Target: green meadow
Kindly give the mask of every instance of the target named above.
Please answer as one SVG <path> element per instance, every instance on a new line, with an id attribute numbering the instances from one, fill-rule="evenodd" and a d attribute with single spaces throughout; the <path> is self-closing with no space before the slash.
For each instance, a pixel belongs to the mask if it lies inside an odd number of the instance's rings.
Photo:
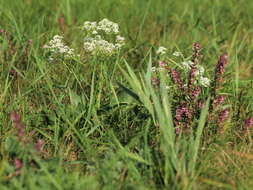
<path id="1" fill-rule="evenodd" d="M 177 190 L 249 190 L 253 189 L 253 95 L 253 0 L 82 0 L 0 0 L 0 190 L 7 190 L 115 190 L 152 190 L 156 189 Z"/>

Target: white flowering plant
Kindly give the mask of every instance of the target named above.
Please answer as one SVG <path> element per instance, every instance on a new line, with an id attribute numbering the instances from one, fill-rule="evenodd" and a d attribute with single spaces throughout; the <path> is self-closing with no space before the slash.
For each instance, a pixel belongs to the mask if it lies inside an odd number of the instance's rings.
<path id="1" fill-rule="evenodd" d="M 119 25 L 107 19 L 104 19 L 98 22 L 92 22 L 88 21 L 84 22 L 83 29 L 85 35 L 84 40 L 83 47 L 86 54 L 94 56 L 95 55 L 99 57 L 110 57 L 114 55 L 124 46 L 125 42 L 125 38 L 120 35 L 119 32 Z"/>
<path id="2" fill-rule="evenodd" d="M 182 52 L 175 52 L 170 55 L 167 48 L 160 46 L 156 51 L 158 66 L 152 66 L 151 69 L 152 76 L 151 81 L 152 85 L 159 91 L 161 73 L 163 72 L 167 73 L 166 82 L 164 87 L 168 92 L 168 94 L 171 98 L 172 102 L 171 104 L 176 133 L 180 133 L 181 129 L 189 129 L 189 127 L 194 120 L 194 113 L 198 118 L 198 115 L 203 106 L 203 98 L 211 85 L 210 79 L 205 76 L 205 71 L 204 67 L 200 64 L 201 56 L 201 48 L 199 43 L 194 43 L 193 48 L 193 55 L 186 59 Z"/>
<path id="3" fill-rule="evenodd" d="M 65 44 L 63 40 L 63 36 L 57 35 L 55 35 L 52 40 L 49 41 L 47 45 L 46 43 L 43 47 L 43 48 L 48 50 L 50 55 L 49 58 L 50 61 L 53 61 L 57 59 L 73 59 L 79 56 L 75 54 L 74 49 L 71 48 Z"/>
<path id="4" fill-rule="evenodd" d="M 94 57 L 94 56 L 102 58 L 110 57 L 118 53 L 125 44 L 125 38 L 120 35 L 119 29 L 119 25 L 105 18 L 98 22 L 85 21 L 83 25 L 82 30 L 84 34 L 83 45 L 83 49 L 79 51 L 86 58 L 91 56 Z M 49 59 L 51 62 L 55 60 L 61 59 L 71 59 L 73 60 L 79 58 L 81 54 L 76 54 L 75 50 L 71 48 L 65 44 L 63 36 L 55 35 L 48 43 L 43 46 L 44 49 L 48 50 L 49 55 Z"/>
<path id="5" fill-rule="evenodd" d="M 205 75 L 205 70 L 203 66 L 199 64 L 195 64 L 193 60 L 189 59 L 192 57 L 185 58 L 185 57 L 182 52 L 176 51 L 170 55 L 167 48 L 162 46 L 161 46 L 157 48 L 156 53 L 158 60 L 159 65 L 157 67 L 155 66 L 152 67 L 152 70 L 155 74 L 155 72 L 165 68 L 170 69 L 179 69 L 182 76 L 182 78 L 183 78 L 187 79 L 183 82 L 185 82 L 184 86 L 187 86 L 188 75 L 194 66 L 195 74 L 194 72 L 195 77 L 194 84 L 198 85 L 198 84 L 203 87 L 209 87 L 210 85 L 211 80 L 207 77 L 203 76 Z"/>

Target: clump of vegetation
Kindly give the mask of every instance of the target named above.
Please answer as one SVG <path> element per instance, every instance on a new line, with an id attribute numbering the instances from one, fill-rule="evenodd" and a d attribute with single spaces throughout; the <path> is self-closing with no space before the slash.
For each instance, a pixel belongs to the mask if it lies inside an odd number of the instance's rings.
<path id="1" fill-rule="evenodd" d="M 4 0 L 0 4 L 0 167 L 0 189 L 155 189 L 252 189 L 252 143 L 253 109 L 252 96 L 253 80 L 251 63 L 252 57 L 252 37 L 250 28 L 253 3 L 249 1 L 246 8 L 243 2 L 193 1 L 182 2 L 158 1 L 141 1 L 125 2 L 116 0 L 106 1 L 52 1 L 18 1 L 8 2 Z"/>
<path id="2" fill-rule="evenodd" d="M 215 131 L 224 132 L 225 123 L 229 117 L 230 110 L 233 106 L 226 103 L 226 95 L 221 95 L 226 93 L 222 92 L 223 76 L 225 72 L 225 68 L 228 63 L 228 57 L 227 52 L 221 55 L 214 69 L 212 80 L 204 76 L 205 70 L 203 66 L 201 66 L 201 45 L 198 43 L 194 43 L 193 48 L 193 53 L 191 60 L 185 59 L 181 52 L 174 52 L 173 55 L 177 57 L 181 57 L 182 62 L 178 62 L 170 58 L 171 56 L 167 54 L 167 49 L 164 47 L 160 47 L 156 52 L 159 56 L 160 59 L 158 67 L 152 67 L 153 75 L 152 82 L 154 87 L 159 88 L 160 81 L 159 76 L 159 72 L 163 70 L 169 75 L 171 80 L 166 87 L 171 99 L 173 120 L 176 133 L 178 134 L 182 131 L 189 131 L 199 118 L 201 110 L 204 106 L 204 102 L 210 95 L 211 101 L 208 113 L 208 120 L 207 125 L 212 126 Z M 250 119 L 242 118 L 236 118 L 239 120 Z M 248 125 L 246 125 L 242 128 L 245 130 Z"/>

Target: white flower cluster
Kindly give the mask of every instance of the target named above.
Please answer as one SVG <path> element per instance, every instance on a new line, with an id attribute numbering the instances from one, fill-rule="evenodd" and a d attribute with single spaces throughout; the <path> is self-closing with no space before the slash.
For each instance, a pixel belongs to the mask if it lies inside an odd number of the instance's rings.
<path id="1" fill-rule="evenodd" d="M 94 55 L 110 56 L 116 53 L 125 43 L 125 38 L 119 35 L 119 28 L 118 24 L 108 20 L 109 19 L 104 19 L 99 22 L 94 22 L 86 21 L 84 24 L 83 28 L 86 33 L 86 37 L 84 39 L 84 50 L 88 53 Z M 110 39 L 112 42 L 107 41 L 106 39 Z"/>
<path id="2" fill-rule="evenodd" d="M 85 22 L 84 23 L 83 30 L 84 30 L 93 34 L 97 34 L 97 30 L 96 32 L 97 28 L 97 22 L 93 22 L 87 21 Z"/>
<path id="3" fill-rule="evenodd" d="M 184 69 L 187 71 L 188 71 L 192 68 L 191 67 L 194 63 L 191 61 L 183 61 L 185 62 L 181 62 L 180 64 L 183 68 Z M 203 75 L 205 71 L 204 67 L 203 67 L 199 65 L 197 65 L 196 76 L 203 76 Z"/>
<path id="4" fill-rule="evenodd" d="M 210 79 L 206 77 L 201 76 L 199 79 L 200 84 L 205 87 L 211 86 L 210 85 Z"/>
<path id="5" fill-rule="evenodd" d="M 200 65 L 196 65 L 196 73 L 195 73 L 197 81 L 196 79 L 196 83 L 197 82 L 202 86 L 206 87 L 210 86 L 210 79 L 204 76 L 205 68 Z M 194 64 L 191 60 L 186 60 L 178 64 L 176 65 L 178 65 L 187 73 L 189 72 Z M 161 56 L 165 55 L 168 51 L 168 49 L 162 46 L 161 46 L 157 49 L 156 54 L 159 56 Z M 166 62 L 160 61 L 160 68 L 154 67 L 151 68 L 151 72 L 153 72 L 153 73 L 160 70 L 161 69 L 162 71 L 163 67 L 164 69 L 163 64 Z M 183 58 L 183 54 L 181 52 L 175 51 L 172 55 L 176 57 L 182 56 Z"/>
<path id="6" fill-rule="evenodd" d="M 201 85 L 205 87 L 208 87 L 210 84 L 210 79 L 206 77 L 203 76 L 205 71 L 204 67 L 199 65 L 197 65 L 196 75 L 200 84 Z M 191 68 L 191 67 L 194 63 L 191 61 L 185 61 L 180 63 L 183 68 L 188 72 Z"/>
<path id="7" fill-rule="evenodd" d="M 181 55 L 181 52 L 176 51 L 171 55 L 178 57 Z"/>
<path id="8" fill-rule="evenodd" d="M 69 57 L 73 57 L 75 56 L 74 51 L 74 49 L 72 49 L 65 45 L 63 41 L 63 37 L 58 35 L 55 35 L 52 40 L 50 40 L 48 44 L 44 45 L 43 48 L 49 49 L 52 54 L 54 54 L 51 56 L 59 55 L 59 54 L 69 58 Z M 50 57 L 50 59 L 53 59 L 53 57 Z"/>
<path id="9" fill-rule="evenodd" d="M 185 69 L 187 71 L 188 71 L 192 68 L 191 67 L 194 63 L 191 61 L 184 61 L 180 63 L 184 70 Z"/>
<path id="10" fill-rule="evenodd" d="M 156 52 L 157 55 L 162 55 L 166 54 L 167 50 L 168 49 L 162 46 L 160 46 Z"/>
<path id="11" fill-rule="evenodd" d="M 98 31 L 103 31 L 107 34 L 118 34 L 119 32 L 119 28 L 118 24 L 111 21 L 105 18 L 106 19 L 104 19 L 97 23 L 98 22 L 92 22 L 88 21 L 84 22 L 84 26 L 83 27 L 84 31 L 90 32 L 90 33 L 94 34 L 98 34 L 100 32 Z"/>
<path id="12" fill-rule="evenodd" d="M 196 75 L 200 84 L 201 85 L 205 87 L 211 86 L 210 85 L 210 79 L 206 77 L 203 76 L 205 71 L 204 67 L 203 67 L 199 65 L 197 67 Z"/>
<path id="13" fill-rule="evenodd" d="M 153 73 L 157 71 L 157 68 L 155 67 L 151 67 L 151 72 L 153 72 Z"/>

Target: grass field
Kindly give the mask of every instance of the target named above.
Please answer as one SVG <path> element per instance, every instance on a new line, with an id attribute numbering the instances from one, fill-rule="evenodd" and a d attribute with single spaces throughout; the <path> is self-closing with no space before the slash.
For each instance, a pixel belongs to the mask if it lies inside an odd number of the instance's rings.
<path id="1" fill-rule="evenodd" d="M 253 114 L 253 0 L 87 0 L 0 0 L 0 190 L 18 189 L 43 190 L 47 189 L 68 190 L 112 190 L 116 189 L 139 190 L 165 189 L 180 190 L 253 190 L 253 144 L 252 140 Z M 84 21 L 96 21 L 97 25 L 104 17 L 119 25 L 119 35 L 125 38 L 124 43 L 114 37 L 114 33 L 101 28 L 92 33 L 91 25 L 84 26 Z M 97 36 L 96 31 L 102 32 L 102 37 L 117 43 L 117 47 Z M 55 35 L 61 35 L 55 40 L 57 45 L 52 48 L 52 40 Z M 95 48 L 93 43 L 101 43 Z"/>

